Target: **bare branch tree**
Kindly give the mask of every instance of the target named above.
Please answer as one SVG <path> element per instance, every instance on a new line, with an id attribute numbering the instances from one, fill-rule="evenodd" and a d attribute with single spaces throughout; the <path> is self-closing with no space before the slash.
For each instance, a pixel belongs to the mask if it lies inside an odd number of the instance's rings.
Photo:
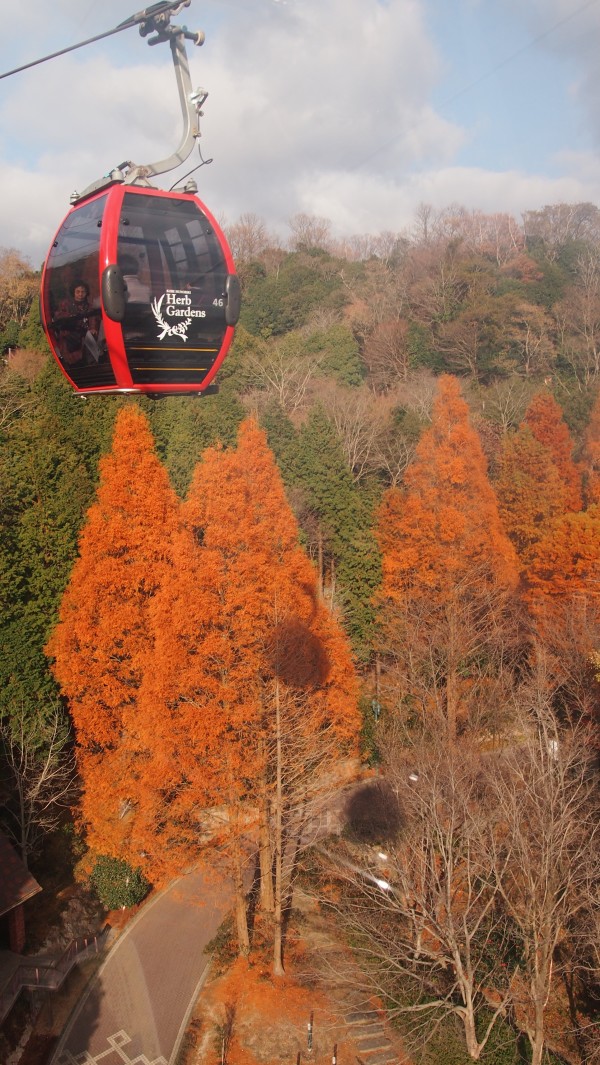
<path id="1" fill-rule="evenodd" d="M 342 900 L 334 905 L 352 937 L 370 984 L 391 1006 L 392 1013 L 403 1015 L 416 1045 L 432 1034 L 442 1019 L 451 1014 L 460 1019 L 469 1056 L 478 1061 L 511 996 L 511 975 L 517 964 L 511 921 L 499 903 L 499 889 L 492 876 L 488 849 L 482 845 L 487 829 L 488 813 L 478 753 L 464 747 L 452 750 L 439 741 L 411 749 L 399 746 L 392 732 L 384 740 L 388 777 L 398 801 L 399 820 L 397 837 L 378 847 L 333 855 Z"/>
<path id="2" fill-rule="evenodd" d="M 389 405 L 378 401 L 367 386 L 349 389 L 329 381 L 321 393 L 321 399 L 324 409 L 337 430 L 348 464 L 357 482 L 377 468 L 382 439 L 389 416 Z"/>
<path id="3" fill-rule="evenodd" d="M 533 676 L 518 697 L 521 721 L 519 742 L 508 745 L 489 764 L 489 786 L 495 812 L 495 829 L 488 838 L 493 859 L 496 879 L 506 912 L 519 930 L 523 946 L 522 975 L 517 985 L 521 995 L 521 1008 L 517 1010 L 517 1023 L 525 1029 L 531 1045 L 533 1065 L 541 1065 L 547 1037 L 547 1008 L 560 959 L 557 950 L 571 925 L 590 902 L 591 868 L 598 874 L 598 838 L 597 779 L 591 763 L 590 735 L 580 728 L 560 728 L 551 708 L 547 680 L 543 670 Z"/>
<path id="4" fill-rule="evenodd" d="M 64 716 L 57 705 L 46 719 L 33 718 L 21 705 L 10 718 L 5 718 L 0 724 L 1 759 L 4 781 L 4 819 L 9 834 L 19 849 L 23 862 L 27 867 L 30 856 L 35 853 L 44 835 L 53 831 L 59 823 L 62 809 L 69 805 L 74 794 L 75 782 L 75 769 L 68 731 Z"/>
<path id="5" fill-rule="evenodd" d="M 302 337 L 296 336 L 265 344 L 260 354 L 252 358 L 251 365 L 258 386 L 269 395 L 275 398 L 285 413 L 291 416 L 303 406 L 310 385 L 319 367 L 322 356 L 309 354 L 304 351 Z"/>

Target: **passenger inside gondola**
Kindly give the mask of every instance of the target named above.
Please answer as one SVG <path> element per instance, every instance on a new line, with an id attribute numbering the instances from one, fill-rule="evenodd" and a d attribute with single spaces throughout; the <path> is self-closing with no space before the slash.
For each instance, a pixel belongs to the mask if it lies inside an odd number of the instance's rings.
<path id="1" fill-rule="evenodd" d="M 99 361 L 101 349 L 100 329 L 101 325 L 101 315 L 99 309 L 91 304 L 89 284 L 82 279 L 76 279 L 70 286 L 68 297 L 60 302 L 53 322 L 56 332 L 59 351 L 63 362 L 69 366 L 81 365 Z"/>

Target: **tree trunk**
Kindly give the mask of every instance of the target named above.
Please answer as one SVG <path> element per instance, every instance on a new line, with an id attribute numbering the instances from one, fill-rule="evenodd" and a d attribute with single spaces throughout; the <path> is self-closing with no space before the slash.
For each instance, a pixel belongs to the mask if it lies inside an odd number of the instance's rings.
<path id="1" fill-rule="evenodd" d="M 323 600 L 324 588 L 323 557 L 323 542 L 322 529 L 319 522 L 318 531 L 317 557 L 318 565 L 318 590 L 319 598 Z"/>
<path id="2" fill-rule="evenodd" d="M 479 1060 L 482 1049 L 478 1041 L 475 1024 L 475 1015 L 472 1001 L 470 997 L 465 1006 L 464 1012 L 462 1014 L 462 1018 L 464 1029 L 466 1046 L 470 1057 L 474 1060 Z"/>
<path id="3" fill-rule="evenodd" d="M 544 1056 L 545 1038 L 545 1013 L 552 982 L 552 965 L 553 951 L 556 941 L 551 922 L 547 916 L 537 931 L 532 953 L 532 965 L 530 979 L 530 998 L 533 1009 L 533 1015 L 531 1029 L 527 1031 L 532 1051 L 532 1065 L 541 1065 Z"/>
<path id="4" fill-rule="evenodd" d="M 247 956 L 250 948 L 250 942 L 247 916 L 245 887 L 244 881 L 243 858 L 237 828 L 238 817 L 236 812 L 234 819 L 234 837 L 233 841 L 234 853 L 234 875 L 235 907 L 236 927 L 238 942 L 238 950 L 241 955 Z"/>
<path id="5" fill-rule="evenodd" d="M 457 730 L 458 688 L 457 676 L 456 671 L 453 667 L 449 667 L 446 682 L 446 711 L 448 738 L 449 744 L 454 745 L 456 740 Z"/>
<path id="6" fill-rule="evenodd" d="M 260 801 L 259 816 L 259 854 L 260 876 L 260 909 L 267 914 L 272 914 L 274 910 L 273 871 L 273 858 L 271 844 L 269 821 L 269 808 L 267 795 L 263 794 Z"/>
<path id="7" fill-rule="evenodd" d="M 274 915 L 274 937 L 273 974 L 280 977 L 284 974 L 283 959 L 283 915 L 282 824 L 283 816 L 282 769 L 281 718 L 280 693 L 279 681 L 277 677 L 275 684 L 276 736 L 276 783 L 275 806 L 275 874 Z"/>

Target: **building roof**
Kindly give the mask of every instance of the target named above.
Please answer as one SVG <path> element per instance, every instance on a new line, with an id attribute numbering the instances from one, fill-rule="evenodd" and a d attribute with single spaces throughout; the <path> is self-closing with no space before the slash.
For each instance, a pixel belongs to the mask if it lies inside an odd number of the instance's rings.
<path id="1" fill-rule="evenodd" d="M 0 831 L 0 915 L 7 913 L 42 890 L 40 886 L 27 869 L 7 838 Z"/>

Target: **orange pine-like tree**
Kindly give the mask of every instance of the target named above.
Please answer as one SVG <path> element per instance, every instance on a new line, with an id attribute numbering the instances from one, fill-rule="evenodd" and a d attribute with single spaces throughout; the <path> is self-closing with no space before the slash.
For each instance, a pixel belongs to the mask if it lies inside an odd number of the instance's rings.
<path id="1" fill-rule="evenodd" d="M 567 511 L 567 487 L 550 455 L 548 448 L 535 437 L 528 425 L 522 425 L 517 432 L 505 436 L 499 465 L 498 477 L 495 484 L 501 518 L 505 529 L 513 544 L 523 565 L 527 564 L 535 544 L 544 536 L 549 524 Z"/>
<path id="2" fill-rule="evenodd" d="M 536 439 L 548 449 L 554 464 L 565 486 L 565 509 L 576 512 L 582 509 L 581 473 L 573 459 L 574 444 L 559 405 L 547 390 L 536 394 L 531 401 L 525 414 L 524 424 L 528 426 Z"/>
<path id="3" fill-rule="evenodd" d="M 152 662 L 152 635 L 148 610 L 159 589 L 172 578 L 173 564 L 171 546 L 180 523 L 178 502 L 156 453 L 146 417 L 133 405 L 117 415 L 111 452 L 100 463 L 100 486 L 81 533 L 78 556 L 62 601 L 58 624 L 47 646 L 53 672 L 68 703 L 75 729 L 78 766 L 82 781 L 81 820 L 87 829 L 89 846 L 96 851 L 121 857 L 128 823 L 127 813 L 134 802 L 136 748 L 133 741 L 138 727 L 138 694 L 145 671 Z"/>
<path id="4" fill-rule="evenodd" d="M 600 505 L 592 505 L 586 512 L 565 515 L 553 522 L 543 539 L 537 544 L 527 571 L 528 599 L 536 611 L 544 614 L 563 604 L 566 600 L 574 598 L 585 601 L 591 622 L 600 620 Z"/>
<path id="5" fill-rule="evenodd" d="M 201 821 L 210 822 L 213 839 L 225 842 L 236 893 L 236 920 L 241 949 L 248 949 L 244 872 L 251 840 L 259 838 L 262 904 L 273 913 L 275 970 L 281 971 L 281 932 L 283 907 L 289 874 L 284 845 L 286 829 L 336 775 L 330 771 L 335 757 L 354 748 L 358 727 L 356 680 L 347 641 L 317 595 L 315 570 L 298 544 L 298 530 L 264 434 L 251 419 L 242 425 L 236 450 L 210 449 L 199 463 L 183 513 L 186 526 L 198 547 L 192 564 L 180 567 L 172 584 L 154 602 L 155 669 L 147 675 L 140 697 L 146 708 L 142 716 L 149 730 L 144 746 L 155 745 L 156 755 L 148 763 L 146 800 L 138 822 L 148 842 L 136 835 L 134 846 L 153 852 L 156 861 L 163 864 L 194 853 L 203 842 Z"/>
<path id="6" fill-rule="evenodd" d="M 526 597 L 534 625 L 536 654 L 543 657 L 555 687 L 562 689 L 562 700 L 565 706 L 590 719 L 597 718 L 600 708 L 600 688 L 592 673 L 592 656 L 600 644 L 600 505 L 594 504 L 585 512 L 566 514 L 554 521 L 543 539 L 535 546 L 526 574 Z"/>
<path id="7" fill-rule="evenodd" d="M 469 420 L 468 410 L 455 377 L 441 377 L 430 429 L 424 433 L 418 445 L 415 460 L 407 471 L 404 491 L 392 489 L 386 493 L 379 513 L 378 536 L 383 556 L 383 582 L 379 600 L 382 614 L 383 646 L 396 702 L 423 709 L 443 706 L 450 741 L 455 738 L 460 721 L 466 719 L 491 677 L 475 677 L 481 663 L 505 624 L 509 600 L 517 581 L 516 554 L 501 525 L 496 498 L 487 476 L 487 466 L 480 442 Z"/>

